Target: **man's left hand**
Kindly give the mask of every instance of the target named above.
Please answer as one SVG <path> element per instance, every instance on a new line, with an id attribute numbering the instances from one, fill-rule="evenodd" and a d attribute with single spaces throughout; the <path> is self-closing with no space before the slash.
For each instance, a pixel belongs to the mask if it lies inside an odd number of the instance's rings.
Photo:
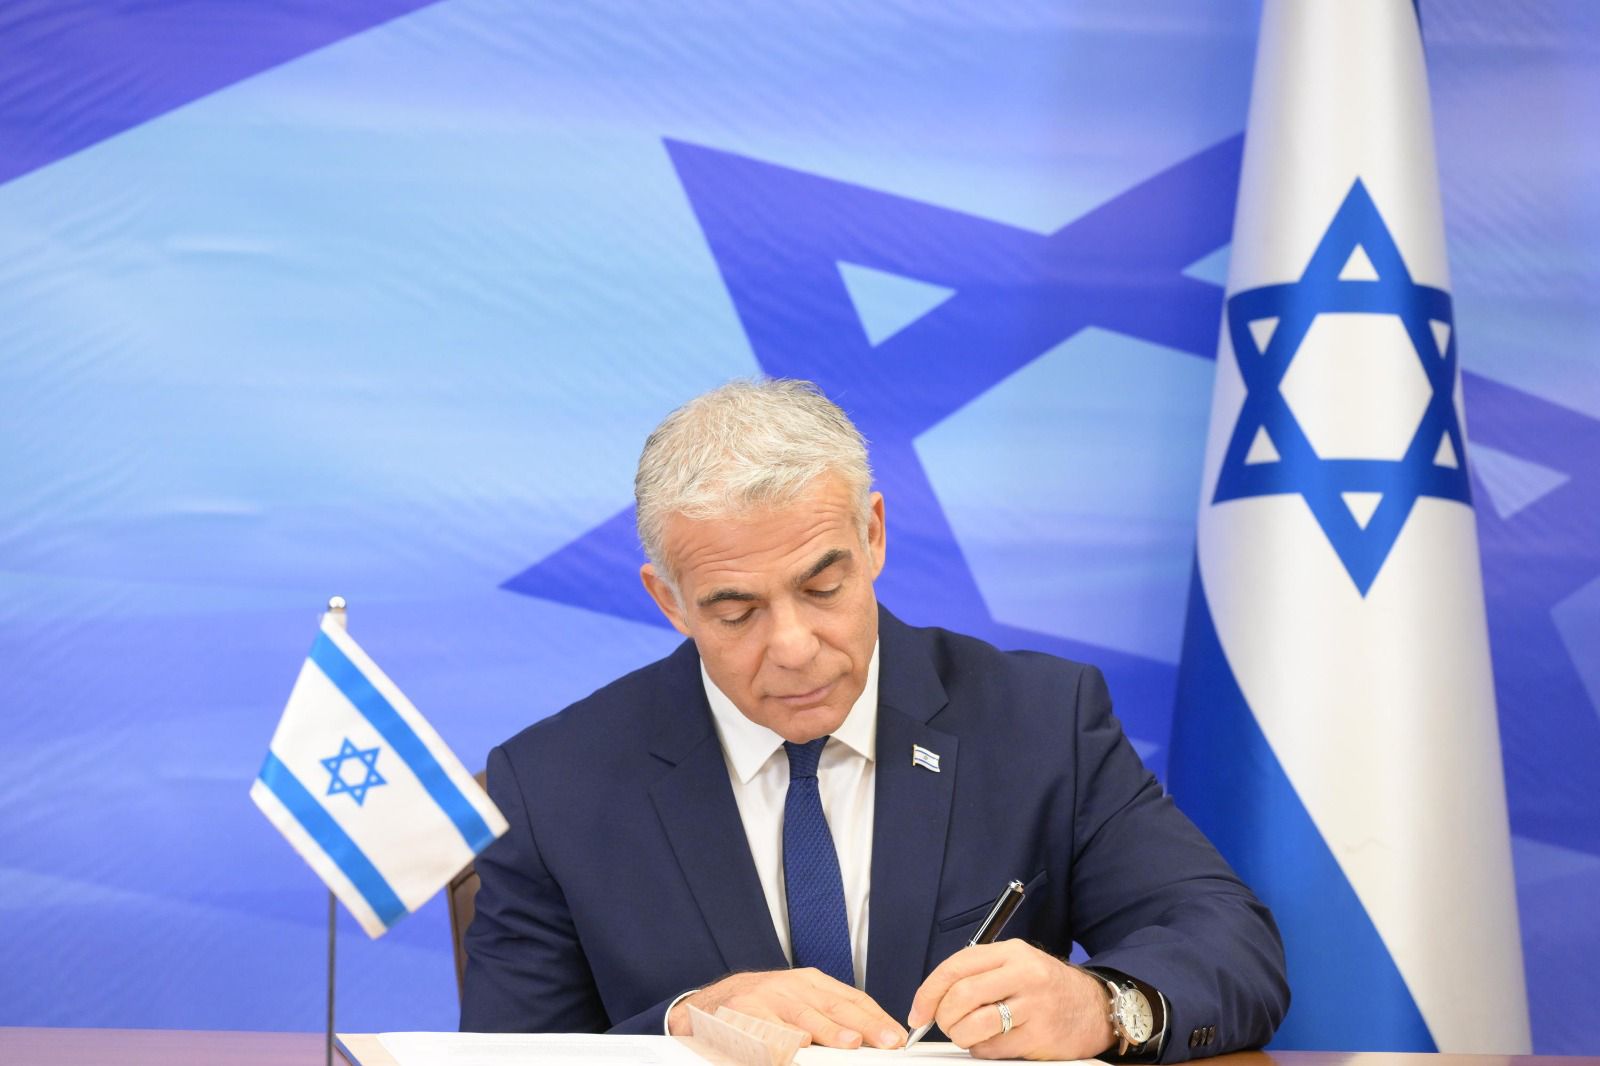
<path id="1" fill-rule="evenodd" d="M 908 1022 L 913 1028 L 933 1019 L 952 1042 L 981 1058 L 1088 1059 L 1104 1053 L 1114 1042 L 1104 985 L 1092 976 L 1022 941 L 1014 939 L 966 948 L 945 960 L 925 980 L 915 995 Z M 1011 1030 L 1003 1034 L 1002 1002 L 1011 1015 Z"/>

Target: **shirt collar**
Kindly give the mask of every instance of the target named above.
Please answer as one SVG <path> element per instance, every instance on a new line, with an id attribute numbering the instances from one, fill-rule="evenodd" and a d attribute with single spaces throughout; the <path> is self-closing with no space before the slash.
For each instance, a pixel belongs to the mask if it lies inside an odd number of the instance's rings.
<path id="1" fill-rule="evenodd" d="M 741 784 L 748 783 L 782 745 L 784 739 L 774 731 L 747 718 L 710 678 L 702 660 L 700 668 L 703 684 L 724 753 L 730 767 Z M 862 693 L 832 737 L 869 761 L 874 761 L 878 698 L 879 646 L 876 642 L 869 663 L 868 676 Z"/>

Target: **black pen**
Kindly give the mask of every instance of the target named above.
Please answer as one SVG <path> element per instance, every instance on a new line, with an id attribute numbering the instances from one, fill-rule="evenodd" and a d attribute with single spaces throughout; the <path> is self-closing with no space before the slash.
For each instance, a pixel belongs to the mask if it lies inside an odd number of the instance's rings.
<path id="1" fill-rule="evenodd" d="M 1004 889 L 970 941 L 967 946 L 972 947 L 991 943 L 1000 935 L 1010 918 L 1022 901 L 1024 892 L 1024 884 L 1013 879 Z M 911 1032 L 904 1047 L 908 1049 L 914 1045 L 929 1031 L 933 1024 L 932 1019 Z"/>

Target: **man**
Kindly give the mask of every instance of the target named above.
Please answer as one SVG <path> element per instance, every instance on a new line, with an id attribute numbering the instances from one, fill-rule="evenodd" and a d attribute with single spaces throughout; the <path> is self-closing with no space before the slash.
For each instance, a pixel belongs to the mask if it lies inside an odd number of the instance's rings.
<path id="1" fill-rule="evenodd" d="M 1288 1007 L 1280 942 L 1270 916 L 1164 794 L 1123 737 L 1097 670 L 1041 654 L 1004 652 L 956 633 L 909 628 L 877 604 L 872 586 L 886 557 L 885 501 L 872 489 L 864 442 L 844 413 L 806 382 L 733 382 L 670 414 L 646 442 L 635 483 L 645 588 L 687 641 L 673 653 L 528 729 L 489 755 L 489 788 L 512 828 L 477 861 L 482 884 L 468 941 L 463 1030 L 688 1032 L 688 1008 L 726 1006 L 802 1027 L 817 1044 L 898 1047 L 911 1027 L 933 1020 L 952 1041 L 984 1057 L 1078 1058 L 1113 1053 L 1135 1061 L 1171 1061 L 1265 1043 Z M 1015 877 L 1027 892 L 1000 942 L 965 947 L 1001 889 Z M 1075 940 L 1090 954 L 1086 969 L 1064 962 Z"/>

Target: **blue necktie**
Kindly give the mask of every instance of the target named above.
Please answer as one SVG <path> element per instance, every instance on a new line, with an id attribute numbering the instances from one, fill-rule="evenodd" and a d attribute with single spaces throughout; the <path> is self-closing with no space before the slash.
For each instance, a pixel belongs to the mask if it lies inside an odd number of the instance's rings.
<path id="1" fill-rule="evenodd" d="M 827 736 L 802 745 L 785 742 L 791 778 L 786 797 L 783 826 L 785 884 L 794 966 L 815 968 L 852 987 L 855 982 L 847 915 L 839 863 L 820 799 L 817 767 Z"/>

